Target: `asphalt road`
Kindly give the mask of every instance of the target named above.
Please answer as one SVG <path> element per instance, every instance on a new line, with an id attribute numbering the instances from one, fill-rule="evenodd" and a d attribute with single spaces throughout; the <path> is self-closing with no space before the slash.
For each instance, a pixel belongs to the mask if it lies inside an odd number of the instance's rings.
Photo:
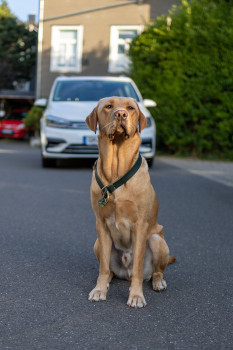
<path id="1" fill-rule="evenodd" d="M 122 349 L 190 350 L 195 349 L 224 350 L 233 348 L 232 324 L 233 284 L 232 272 L 233 266 L 233 188 L 175 167 L 158 160 L 150 171 L 152 182 L 156 190 L 160 205 L 159 223 L 164 225 L 164 233 L 172 254 L 176 256 L 177 262 L 166 269 L 165 278 L 169 288 L 163 293 L 153 292 L 150 282 L 144 282 L 144 293 L 148 307 L 136 310 L 126 306 L 130 282 L 114 279 L 111 284 L 107 301 L 100 303 L 89 303 L 88 294 L 95 285 L 98 272 L 98 265 L 92 250 L 96 235 L 95 230 L 95 218 L 91 209 L 89 194 L 91 171 L 88 167 L 78 167 L 76 163 L 57 169 L 42 169 L 40 165 L 40 150 L 32 149 L 24 143 L 12 142 L 8 143 L 0 140 L 0 323 L 0 350 L 35 350 Z"/>

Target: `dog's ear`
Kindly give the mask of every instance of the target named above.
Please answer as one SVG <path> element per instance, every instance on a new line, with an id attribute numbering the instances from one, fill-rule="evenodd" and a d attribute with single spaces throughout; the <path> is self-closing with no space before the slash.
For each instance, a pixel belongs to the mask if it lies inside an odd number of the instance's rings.
<path id="1" fill-rule="evenodd" d="M 95 132 L 96 133 L 98 118 L 97 111 L 97 107 L 95 107 L 92 112 L 88 115 L 85 121 L 86 121 L 86 123 L 90 129 L 91 130 Z"/>
<path id="2" fill-rule="evenodd" d="M 141 134 L 141 131 L 145 128 L 147 124 L 147 120 L 143 113 L 141 111 L 138 105 L 139 113 L 139 131 Z"/>

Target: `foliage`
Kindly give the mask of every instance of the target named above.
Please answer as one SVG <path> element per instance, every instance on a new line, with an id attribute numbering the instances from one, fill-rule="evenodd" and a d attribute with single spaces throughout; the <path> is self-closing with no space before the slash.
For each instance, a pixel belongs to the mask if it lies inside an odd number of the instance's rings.
<path id="1" fill-rule="evenodd" d="M 15 17 L 11 12 L 11 11 L 8 6 L 7 2 L 4 0 L 2 0 L 2 2 L 0 6 L 0 16 L 5 17 Z"/>
<path id="2" fill-rule="evenodd" d="M 44 109 L 45 108 L 34 106 L 33 106 L 28 113 L 24 120 L 24 122 L 27 127 L 30 131 L 31 132 L 39 132 L 40 130 L 40 120 L 42 116 Z"/>
<path id="3" fill-rule="evenodd" d="M 213 156 L 233 160 L 233 39 L 233 27 L 232 23 L 233 7 L 233 1 L 194 0 L 186 1 L 182 0 L 181 6 L 172 8 L 168 17 L 162 16 L 156 19 L 154 23 L 149 24 L 144 32 L 133 41 L 130 51 L 132 63 L 131 75 L 138 85 L 144 96 L 154 99 L 157 103 L 157 107 L 152 112 L 157 123 L 158 148 L 166 152 L 203 157 Z"/>
<path id="4" fill-rule="evenodd" d="M 24 24 L 19 22 L 16 17 L 12 15 L 5 0 L 0 6 L 0 89 L 7 89 L 13 88 L 13 84 L 14 80 L 20 81 L 21 80 L 30 80 L 33 68 L 36 63 L 36 51 L 37 33 L 33 31 L 29 31 Z"/>

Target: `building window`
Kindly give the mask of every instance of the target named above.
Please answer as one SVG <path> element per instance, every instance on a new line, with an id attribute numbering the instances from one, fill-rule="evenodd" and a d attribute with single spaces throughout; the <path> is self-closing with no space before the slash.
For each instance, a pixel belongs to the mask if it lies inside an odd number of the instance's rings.
<path id="1" fill-rule="evenodd" d="M 59 72 L 63 73 L 68 72 L 81 72 L 82 68 L 82 56 L 83 30 L 83 26 L 53 26 L 52 29 L 51 50 L 51 54 L 50 71 L 55 72 Z"/>
<path id="2" fill-rule="evenodd" d="M 131 25 L 127 26 L 111 26 L 110 39 L 110 47 L 109 62 L 109 66 L 108 71 L 112 73 L 123 72 L 127 72 L 129 69 L 130 60 L 127 55 L 129 48 L 130 42 L 131 44 L 132 39 L 142 32 L 144 26 L 140 25 Z"/>

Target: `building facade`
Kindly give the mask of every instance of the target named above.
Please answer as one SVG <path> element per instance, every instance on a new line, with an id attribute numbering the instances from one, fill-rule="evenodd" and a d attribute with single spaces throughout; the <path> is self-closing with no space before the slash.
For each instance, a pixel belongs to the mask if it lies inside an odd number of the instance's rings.
<path id="1" fill-rule="evenodd" d="M 149 0 L 147 1 L 121 0 L 40 0 L 40 10 L 38 44 L 37 77 L 36 98 L 48 97 L 51 86 L 55 78 L 59 75 L 116 75 L 127 74 L 129 63 L 127 53 L 131 40 L 142 31 L 145 24 L 152 18 L 154 18 L 163 13 L 166 14 L 171 7 L 174 1 L 170 0 Z"/>

